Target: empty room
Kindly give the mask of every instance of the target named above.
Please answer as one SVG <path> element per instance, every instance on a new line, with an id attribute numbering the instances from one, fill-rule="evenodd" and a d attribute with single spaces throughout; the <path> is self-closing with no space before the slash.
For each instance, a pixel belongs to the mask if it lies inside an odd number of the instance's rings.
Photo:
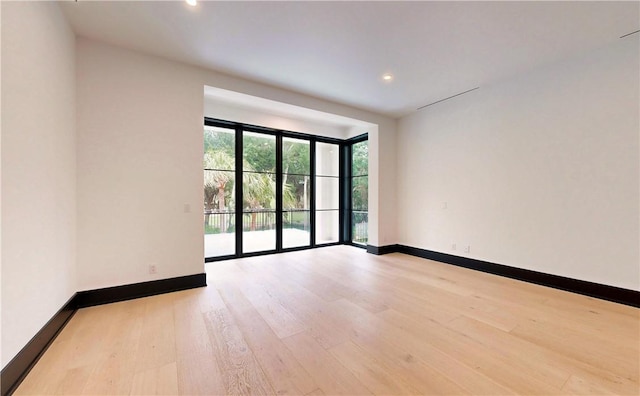
<path id="1" fill-rule="evenodd" d="M 640 394 L 640 1 L 549 2 L 403 1 L 1 1 L 0 357 L 2 395 L 452 395 L 636 395 Z"/>

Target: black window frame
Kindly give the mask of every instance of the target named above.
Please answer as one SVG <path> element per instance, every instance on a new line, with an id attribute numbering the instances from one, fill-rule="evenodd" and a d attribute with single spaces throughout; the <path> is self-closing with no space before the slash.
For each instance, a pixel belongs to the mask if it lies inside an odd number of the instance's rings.
<path id="1" fill-rule="evenodd" d="M 347 176 L 351 168 L 346 162 L 347 155 L 345 150 L 350 148 L 353 143 L 367 140 L 367 133 L 351 139 L 340 139 L 254 125 L 205 117 L 204 126 L 227 128 L 235 131 L 235 155 L 236 161 L 235 172 L 236 180 L 235 195 L 235 220 L 236 224 L 235 241 L 236 249 L 235 254 L 203 258 L 205 262 L 214 262 L 238 258 L 273 254 L 346 244 L 351 245 L 350 224 L 351 213 L 350 206 L 346 206 L 345 198 L 350 191 L 350 181 Z M 276 231 L 276 247 L 272 250 L 256 252 L 243 252 L 242 248 L 243 242 L 242 232 L 238 232 L 238 227 L 242 227 L 243 205 L 243 177 L 243 132 L 260 133 L 276 137 Z M 283 248 L 282 243 L 283 208 L 282 199 L 282 142 L 283 138 L 291 138 L 309 141 L 310 145 L 310 196 L 309 215 L 310 227 L 310 241 L 309 245 L 287 248 Z M 339 237 L 337 242 L 316 244 L 316 143 L 325 143 L 338 145 L 339 153 L 339 206 L 338 210 L 339 218 Z M 359 247 L 364 246 L 353 244 Z"/>
<path id="2" fill-rule="evenodd" d="M 352 182 L 353 178 L 352 171 L 352 149 L 353 145 L 366 141 L 368 141 L 368 132 L 343 141 L 343 166 L 345 170 L 344 177 L 342 181 L 344 192 L 342 196 L 343 200 L 344 212 L 343 216 L 344 220 L 342 231 L 344 238 L 344 244 L 364 249 L 366 250 L 368 243 L 366 244 L 355 243 L 352 241 L 353 237 L 353 226 L 352 221 L 353 217 L 352 196 Z M 367 213 L 368 211 L 368 204 L 367 206 Z"/>

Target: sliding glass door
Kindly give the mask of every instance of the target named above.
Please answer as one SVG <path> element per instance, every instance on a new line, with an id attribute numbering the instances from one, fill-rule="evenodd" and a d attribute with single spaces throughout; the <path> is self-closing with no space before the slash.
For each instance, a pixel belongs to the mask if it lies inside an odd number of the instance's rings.
<path id="1" fill-rule="evenodd" d="M 310 193 L 312 182 L 311 178 L 310 151 L 311 142 L 306 140 L 283 137 L 282 142 L 282 223 L 282 249 L 310 246 L 311 242 L 311 213 L 310 209 L 311 199 Z"/>
<path id="2" fill-rule="evenodd" d="M 348 155 L 341 152 L 348 147 L 346 141 L 251 126 L 218 120 L 206 119 L 204 131 L 204 211 L 205 261 L 214 261 L 227 258 L 304 248 L 350 241 L 347 229 L 351 219 L 347 212 L 351 207 L 347 199 L 349 188 L 344 186 L 348 178 L 341 173 L 350 167 L 340 163 Z M 364 222 L 354 218 L 362 226 L 366 227 L 366 217 Z"/>
<path id="3" fill-rule="evenodd" d="M 244 131 L 242 145 L 243 149 L 242 168 L 242 178 L 243 182 L 242 189 L 242 253 L 249 253 L 276 250 L 276 136 Z"/>
<path id="4" fill-rule="evenodd" d="M 235 222 L 236 218 L 235 203 L 236 162 L 235 155 L 235 129 L 205 126 L 204 133 L 204 221 L 205 247 L 205 257 L 218 257 L 236 255 L 235 230 Z"/>

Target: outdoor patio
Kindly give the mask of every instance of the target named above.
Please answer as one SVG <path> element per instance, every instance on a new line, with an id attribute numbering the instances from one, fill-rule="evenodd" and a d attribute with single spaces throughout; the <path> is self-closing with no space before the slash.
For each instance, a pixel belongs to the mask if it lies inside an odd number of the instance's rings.
<path id="1" fill-rule="evenodd" d="M 215 257 L 235 254 L 235 233 L 218 233 L 216 234 L 205 234 L 204 238 L 205 246 L 204 252 L 206 257 Z M 265 230 L 261 231 L 247 231 L 243 232 L 243 250 L 245 253 L 262 251 L 275 250 L 275 241 L 276 239 L 275 230 Z M 297 229 L 283 229 L 283 248 L 289 248 L 303 246 L 308 246 L 310 242 L 310 232 Z M 317 243 L 325 243 L 338 242 L 337 238 L 318 241 Z"/>

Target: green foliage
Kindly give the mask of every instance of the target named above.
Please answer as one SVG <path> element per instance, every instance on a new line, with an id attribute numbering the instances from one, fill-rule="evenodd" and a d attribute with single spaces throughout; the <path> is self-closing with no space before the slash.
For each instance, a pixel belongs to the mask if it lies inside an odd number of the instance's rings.
<path id="1" fill-rule="evenodd" d="M 352 145 L 352 208 L 355 210 L 368 210 L 368 140 Z"/>
<path id="2" fill-rule="evenodd" d="M 205 210 L 225 210 L 229 207 L 233 207 L 234 197 L 233 188 L 234 190 L 234 180 L 235 176 L 233 171 L 235 164 L 234 158 L 230 156 L 225 152 L 221 150 L 212 150 L 204 154 L 203 165 L 206 170 L 204 172 L 204 186 Z"/>
<path id="3" fill-rule="evenodd" d="M 204 186 L 206 210 L 226 211 L 234 209 L 235 199 L 235 131 L 231 129 L 204 127 L 204 164 L 205 171 Z M 245 133 L 243 137 L 243 208 L 251 210 L 275 208 L 275 172 L 276 168 L 275 147 L 276 140 L 273 136 Z M 283 193 L 283 209 L 308 209 L 310 200 L 310 144 L 305 140 L 284 138 L 282 147 Z M 353 188 L 352 193 L 354 210 L 368 210 L 368 141 L 352 145 Z"/>
<path id="4" fill-rule="evenodd" d="M 206 215 L 205 218 L 204 228 L 205 234 L 218 234 L 223 232 L 230 233 L 235 232 L 235 224 L 234 220 L 235 214 L 210 214 L 211 220 L 215 225 L 210 224 L 209 220 Z M 220 229 L 220 225 L 224 230 L 224 231 Z"/>
<path id="5" fill-rule="evenodd" d="M 216 234 L 220 233 L 220 229 L 218 227 L 214 227 L 210 225 L 205 223 L 205 234 Z"/>
<path id="6" fill-rule="evenodd" d="M 286 209 L 309 209 L 310 189 L 309 185 L 310 173 L 310 146 L 309 142 L 297 139 L 284 138 L 283 143 L 283 207 Z"/>
<path id="7" fill-rule="evenodd" d="M 252 166 L 245 158 L 243 167 L 246 171 L 243 175 L 243 207 L 247 209 L 275 209 L 275 182 L 273 174 L 251 172 Z"/>
<path id="8" fill-rule="evenodd" d="M 232 158 L 235 156 L 235 130 L 229 129 L 209 127 L 205 127 L 204 132 L 204 151 L 205 153 L 213 151 L 222 151 Z"/>
<path id="9" fill-rule="evenodd" d="M 262 136 L 257 136 L 245 133 L 243 137 L 243 168 L 245 171 L 266 172 L 275 172 L 276 165 L 275 156 L 275 137 L 266 135 Z"/>
<path id="10" fill-rule="evenodd" d="M 359 176 L 352 178 L 352 209 L 357 210 L 368 210 L 368 176 Z"/>
<path id="11" fill-rule="evenodd" d="M 364 141 L 352 145 L 352 176 L 359 176 L 368 174 L 368 141 Z"/>
<path id="12" fill-rule="evenodd" d="M 308 142 L 300 140 L 288 139 L 283 139 L 283 173 L 306 175 L 310 175 L 310 146 Z"/>

